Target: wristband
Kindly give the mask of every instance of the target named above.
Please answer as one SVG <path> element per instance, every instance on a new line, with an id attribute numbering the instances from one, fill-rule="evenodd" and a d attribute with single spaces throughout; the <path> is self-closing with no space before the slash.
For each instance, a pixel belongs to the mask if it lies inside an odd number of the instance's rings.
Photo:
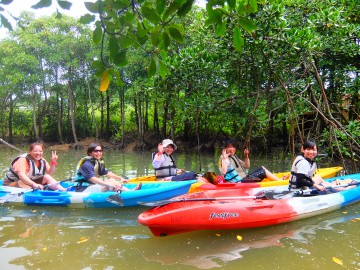
<path id="1" fill-rule="evenodd" d="M 55 161 L 51 161 L 51 163 L 49 164 L 56 166 L 59 164 Z"/>

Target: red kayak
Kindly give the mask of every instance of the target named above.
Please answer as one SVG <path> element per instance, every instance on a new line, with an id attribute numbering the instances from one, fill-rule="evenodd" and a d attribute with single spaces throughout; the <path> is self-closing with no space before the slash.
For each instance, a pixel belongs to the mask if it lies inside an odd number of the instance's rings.
<path id="1" fill-rule="evenodd" d="M 271 191 L 263 187 L 262 193 L 253 193 L 258 189 L 228 189 L 200 192 L 186 195 L 172 199 L 145 204 L 149 206 L 157 206 L 139 215 L 138 220 L 142 225 L 148 226 L 155 236 L 163 236 L 198 230 L 214 230 L 252 228 L 273 225 L 314 216 L 338 209 L 350 204 L 354 203 L 360 200 L 360 173 L 336 178 L 337 179 L 354 179 L 354 183 L 346 184 L 345 187 L 349 189 L 325 195 L 309 196 L 296 196 L 295 191 L 288 191 L 286 186 L 278 187 Z"/>

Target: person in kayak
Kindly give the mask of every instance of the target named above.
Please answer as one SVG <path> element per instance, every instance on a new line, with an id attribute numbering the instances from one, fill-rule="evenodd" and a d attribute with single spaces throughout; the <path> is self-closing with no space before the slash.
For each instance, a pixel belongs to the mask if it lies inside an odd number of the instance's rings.
<path id="1" fill-rule="evenodd" d="M 58 156 L 54 150 L 52 153 L 50 165 L 43 157 L 43 153 L 45 149 L 44 145 L 40 143 L 32 143 L 27 154 L 23 154 L 16 157 L 11 163 L 9 170 L 5 175 L 3 182 L 3 186 L 7 186 L 23 188 L 38 190 L 36 189 L 43 190 L 45 185 L 48 185 L 50 189 L 64 191 L 66 191 L 51 175 L 55 172 Z"/>
<path id="2" fill-rule="evenodd" d="M 219 159 L 219 169 L 224 178 L 225 182 L 257 182 L 261 181 L 266 178 L 271 181 L 280 180 L 266 168 L 262 166 L 255 169 L 255 170 L 248 174 L 246 172 L 250 167 L 249 150 L 244 148 L 244 161 L 242 160 L 236 155 L 237 145 L 234 140 L 228 140 L 225 145 L 222 151 L 222 154 Z"/>
<path id="3" fill-rule="evenodd" d="M 292 166 L 290 179 L 289 182 L 289 189 L 299 189 L 314 188 L 320 191 L 325 191 L 325 186 L 321 183 L 325 183 L 321 176 L 314 176 L 317 168 L 317 164 L 315 158 L 317 155 L 317 146 L 315 142 L 311 141 L 305 141 L 301 148 L 301 154 L 295 158 Z"/>
<path id="4" fill-rule="evenodd" d="M 177 147 L 174 142 L 170 139 L 165 139 L 160 143 L 158 145 L 158 151 L 152 154 L 152 165 L 155 170 L 156 180 L 172 181 L 197 180 L 199 182 L 208 183 L 212 181 L 210 181 L 194 172 L 187 172 L 183 169 L 179 169 L 176 165 L 172 155 L 175 150 L 177 150 Z"/>
<path id="5" fill-rule="evenodd" d="M 126 191 L 131 190 L 124 186 L 123 187 L 123 182 L 129 181 L 122 177 L 111 172 L 106 169 L 102 158 L 103 156 L 103 151 L 102 146 L 98 143 L 91 143 L 88 147 L 87 152 L 87 156 L 80 160 L 77 166 L 76 180 L 77 184 L 75 187 L 75 191 L 80 192 L 105 192 L 110 190 L 113 191 Z M 141 182 L 133 189 L 137 190 L 141 188 Z M 108 177 L 105 181 L 100 178 L 102 176 L 106 176 Z"/>

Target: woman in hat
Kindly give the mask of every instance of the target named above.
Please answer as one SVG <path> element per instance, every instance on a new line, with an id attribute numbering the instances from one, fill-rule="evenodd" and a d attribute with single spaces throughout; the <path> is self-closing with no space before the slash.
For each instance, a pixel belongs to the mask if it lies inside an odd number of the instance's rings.
<path id="1" fill-rule="evenodd" d="M 178 148 L 171 139 L 165 139 L 160 143 L 158 145 L 158 151 L 153 154 L 153 159 L 152 164 L 155 171 L 156 178 L 159 180 L 188 180 L 186 179 L 174 179 L 172 178 L 184 173 L 184 169 L 178 169 L 173 158 L 172 153 Z M 194 177 L 189 179 L 195 179 Z"/>

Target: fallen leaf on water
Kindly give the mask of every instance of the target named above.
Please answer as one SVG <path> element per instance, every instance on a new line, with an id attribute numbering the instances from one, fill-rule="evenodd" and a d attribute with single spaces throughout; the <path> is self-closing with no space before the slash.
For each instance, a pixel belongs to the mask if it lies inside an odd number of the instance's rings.
<path id="1" fill-rule="evenodd" d="M 26 238 L 30 236 L 31 236 L 32 230 L 32 228 L 29 228 L 26 230 L 27 231 L 21 234 L 19 234 L 19 237 Z"/>
<path id="2" fill-rule="evenodd" d="M 356 220 L 360 220 L 360 218 L 356 218 Z"/>
<path id="3" fill-rule="evenodd" d="M 353 222 L 357 222 L 356 221 L 355 219 L 353 219 L 349 221 Z"/>
<path id="4" fill-rule="evenodd" d="M 42 250 L 45 252 L 46 250 L 47 252 L 47 248 L 45 246 Z"/>
<path id="5" fill-rule="evenodd" d="M 339 259 L 335 257 L 333 257 L 332 260 L 336 263 L 340 265 L 344 265 L 343 264 L 342 260 Z"/>
<path id="6" fill-rule="evenodd" d="M 217 233 L 218 234 L 214 234 L 219 237 L 221 236 L 221 235 Z"/>
<path id="7" fill-rule="evenodd" d="M 33 213 L 37 212 L 37 210 L 32 210 Z"/>
<path id="8" fill-rule="evenodd" d="M 345 211 L 341 213 L 346 214 L 347 214 L 347 211 Z"/>
<path id="9" fill-rule="evenodd" d="M 76 242 L 79 243 L 77 244 L 82 243 L 87 241 L 91 238 L 80 237 L 80 240 Z"/>
<path id="10" fill-rule="evenodd" d="M 242 240 L 242 236 L 238 235 L 237 234 L 237 238 L 240 242 Z"/>

